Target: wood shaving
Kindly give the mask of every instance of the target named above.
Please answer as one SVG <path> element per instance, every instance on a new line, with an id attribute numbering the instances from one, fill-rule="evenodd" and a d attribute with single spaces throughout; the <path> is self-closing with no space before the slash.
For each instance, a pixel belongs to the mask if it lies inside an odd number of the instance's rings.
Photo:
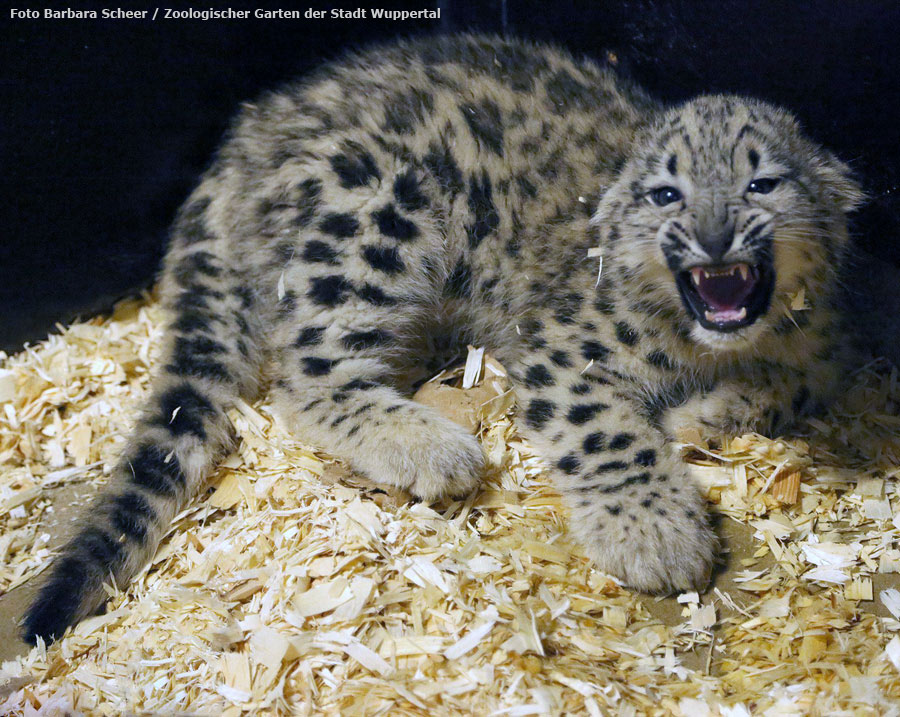
<path id="1" fill-rule="evenodd" d="M 0 672 L 0 714 L 211 714 L 440 715 L 621 714 L 626 715 L 885 714 L 900 701 L 900 497 L 893 479 L 900 471 L 898 370 L 877 363 L 858 372 L 854 386 L 828 415 L 811 420 L 794 435 L 774 440 L 750 433 L 710 445 L 684 434 L 683 456 L 695 469 L 715 512 L 749 527 L 751 546 L 709 593 L 672 599 L 682 618 L 665 623 L 653 616 L 654 598 L 634 594 L 592 566 L 566 532 L 566 513 L 540 459 L 515 431 L 514 402 L 503 368 L 488 356 L 471 353 L 468 363 L 431 381 L 432 402 L 478 434 L 488 459 L 488 473 L 478 494 L 429 506 L 365 481 L 278 428 L 265 397 L 229 413 L 242 442 L 212 478 L 210 490 L 176 518 L 156 557 L 124 592 L 114 592 L 107 614 L 84 621 L 59 642 L 4 663 Z M 152 296 L 120 303 L 112 316 L 73 325 L 14 356 L 0 355 L 0 593 L 38 574 L 52 558 L 38 529 L 55 487 L 85 481 L 103 483 L 147 394 L 164 318 Z"/>

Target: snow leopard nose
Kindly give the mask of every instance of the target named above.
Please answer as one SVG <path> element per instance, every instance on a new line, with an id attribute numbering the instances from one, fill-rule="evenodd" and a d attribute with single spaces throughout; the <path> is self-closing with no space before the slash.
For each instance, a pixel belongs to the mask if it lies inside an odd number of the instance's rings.
<path id="1" fill-rule="evenodd" d="M 734 226 L 720 226 L 712 230 L 700 232 L 698 242 L 703 249 L 709 256 L 712 261 L 716 262 L 720 261 L 732 246 L 734 238 Z"/>
<path id="2" fill-rule="evenodd" d="M 696 234 L 700 245 L 714 263 L 722 259 L 733 243 L 735 226 L 729 215 L 727 201 L 719 194 L 713 194 L 708 200 L 708 204 L 702 204 L 696 227 Z"/>

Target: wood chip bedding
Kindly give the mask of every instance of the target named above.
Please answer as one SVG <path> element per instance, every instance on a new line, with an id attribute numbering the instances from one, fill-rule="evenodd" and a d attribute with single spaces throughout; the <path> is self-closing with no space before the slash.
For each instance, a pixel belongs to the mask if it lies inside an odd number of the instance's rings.
<path id="1" fill-rule="evenodd" d="M 241 445 L 217 472 L 206 495 L 178 517 L 158 554 L 124 594 L 114 592 L 107 614 L 88 619 L 51 648 L 37 647 L 0 668 L 0 715 L 243 714 L 411 715 L 704 715 L 899 714 L 900 679 L 900 503 L 895 478 L 900 471 L 899 371 L 878 363 L 859 371 L 853 389 L 829 415 L 811 420 L 795 436 L 772 440 L 756 435 L 725 437 L 713 446 L 686 432 L 683 450 L 717 513 L 754 529 L 749 556 L 729 566 L 729 588 L 676 596 L 681 619 L 666 623 L 653 615 L 654 599 L 632 593 L 591 566 L 566 535 L 566 514 L 540 460 L 515 431 L 514 402 L 503 367 L 473 348 L 466 364 L 424 385 L 417 397 L 479 433 L 490 468 L 479 494 L 430 506 L 352 476 L 332 459 L 293 439 L 274 421 L 265 399 L 230 412 Z M 0 358 L 0 595 L 37 575 L 50 561 L 49 535 L 38 531 L 57 485 L 103 481 L 146 394 L 164 317 L 152 297 L 120 303 L 112 317 L 78 323 L 14 356 Z"/>

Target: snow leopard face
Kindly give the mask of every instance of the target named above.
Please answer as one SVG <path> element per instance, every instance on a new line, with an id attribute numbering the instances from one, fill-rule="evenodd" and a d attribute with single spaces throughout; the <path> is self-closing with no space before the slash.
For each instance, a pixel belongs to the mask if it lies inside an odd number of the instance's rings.
<path id="1" fill-rule="evenodd" d="M 783 110 L 760 102 L 725 96 L 703 96 L 668 112 L 637 139 L 635 152 L 601 202 L 593 221 L 606 236 L 612 261 L 632 291 L 640 291 L 643 300 L 664 309 L 686 312 L 692 340 L 712 348 L 732 350 L 747 348 L 768 329 L 777 328 L 786 317 L 787 307 L 813 303 L 832 282 L 846 239 L 846 214 L 861 201 L 861 192 L 842 163 L 802 135 L 795 119 Z"/>

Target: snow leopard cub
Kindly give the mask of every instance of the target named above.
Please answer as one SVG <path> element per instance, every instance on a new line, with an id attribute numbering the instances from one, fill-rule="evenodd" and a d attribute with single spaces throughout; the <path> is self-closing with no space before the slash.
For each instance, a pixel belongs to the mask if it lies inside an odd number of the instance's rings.
<path id="1" fill-rule="evenodd" d="M 103 605 L 105 580 L 123 585 L 151 557 L 172 517 L 200 488 L 232 441 L 225 410 L 238 397 L 254 396 L 262 363 L 269 364 L 278 410 L 297 435 L 345 460 L 354 470 L 428 500 L 475 491 L 484 459 L 475 438 L 430 408 L 408 399 L 408 389 L 459 345 L 484 345 L 506 366 L 517 383 L 522 428 L 552 464 L 559 488 L 569 501 L 574 531 L 598 565 L 641 591 L 664 592 L 706 585 L 716 544 L 700 498 L 668 441 L 678 427 L 692 425 L 708 431 L 778 430 L 794 417 L 830 399 L 841 371 L 835 274 L 847 239 L 845 216 L 862 198 L 843 163 L 805 138 L 789 113 L 761 102 L 734 96 L 704 96 L 677 107 L 665 108 L 609 70 L 551 47 L 491 37 L 463 36 L 404 42 L 351 56 L 243 109 L 207 174 L 179 213 L 165 265 L 164 297 L 173 317 L 152 397 L 108 485 L 54 562 L 23 626 L 27 640 L 52 639 Z M 802 290 L 811 308 L 793 313 L 785 307 Z M 599 246 L 603 264 L 589 257 L 587 249 Z"/>

